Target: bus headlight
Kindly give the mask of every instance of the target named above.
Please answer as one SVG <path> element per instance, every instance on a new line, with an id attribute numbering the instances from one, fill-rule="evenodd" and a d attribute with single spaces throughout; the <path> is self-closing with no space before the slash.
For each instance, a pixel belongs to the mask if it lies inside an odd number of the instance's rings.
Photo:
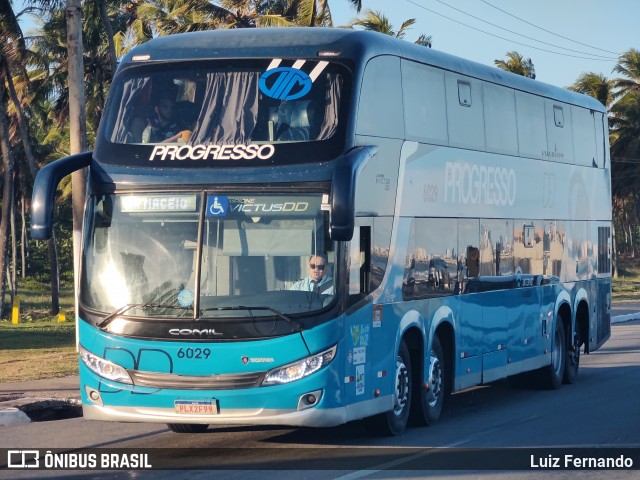
<path id="1" fill-rule="evenodd" d="M 123 383 L 133 384 L 132 379 L 124 368 L 105 359 L 93 354 L 85 349 L 81 346 L 79 346 L 79 355 L 84 364 L 91 370 L 98 375 L 107 379 Z"/>
<path id="2" fill-rule="evenodd" d="M 266 376 L 263 385 L 274 385 L 287 383 L 301 379 L 324 368 L 335 358 L 337 345 L 332 346 L 334 347 L 320 353 L 281 367 L 270 371 Z"/>

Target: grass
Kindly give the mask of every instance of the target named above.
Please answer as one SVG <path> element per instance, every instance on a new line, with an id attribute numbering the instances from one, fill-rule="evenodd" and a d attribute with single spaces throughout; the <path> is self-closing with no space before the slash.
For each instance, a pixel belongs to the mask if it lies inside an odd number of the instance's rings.
<path id="1" fill-rule="evenodd" d="M 15 381 L 24 381 L 65 376 L 77 373 L 77 357 L 75 347 L 75 329 L 73 299 L 73 290 L 70 285 L 61 289 L 61 311 L 66 314 L 67 322 L 59 323 L 57 318 L 49 314 L 50 302 L 49 286 L 31 281 L 20 285 L 19 295 L 21 299 L 20 322 L 17 326 L 6 320 L 0 321 L 0 383 Z M 618 259 L 618 278 L 613 280 L 612 288 L 613 302 L 640 301 L 640 258 L 623 258 Z"/>
<path id="2" fill-rule="evenodd" d="M 14 325 L 7 321 L 0 321 L 0 383 L 15 381 L 24 381 L 65 376 L 77 373 L 78 368 L 75 346 L 75 322 L 60 323 L 48 321 L 31 322 Z"/>
<path id="3" fill-rule="evenodd" d="M 29 279 L 19 283 L 19 289 L 17 295 L 20 300 L 20 323 L 47 320 L 53 320 L 57 321 L 57 316 L 52 316 L 50 312 L 51 302 L 50 285 L 37 282 Z M 63 285 L 60 289 L 59 301 L 60 305 L 60 312 L 65 314 L 66 318 L 73 319 L 74 313 L 74 294 L 72 285 Z M 5 294 L 5 305 L 11 306 L 10 294 Z"/>
<path id="4" fill-rule="evenodd" d="M 15 381 L 24 381 L 65 376 L 77 373 L 77 357 L 75 347 L 75 332 L 73 286 L 61 286 L 60 295 L 60 312 L 65 314 L 67 321 L 59 324 L 57 316 L 52 316 L 50 312 L 51 303 L 50 286 L 28 279 L 19 283 L 18 297 L 20 298 L 19 322 L 16 326 L 9 320 L 0 320 L 0 383 Z M 8 307 L 8 316 L 11 320 L 12 311 L 10 297 L 6 294 L 5 303 Z"/>
<path id="5" fill-rule="evenodd" d="M 618 257 L 618 277 L 612 281 L 612 298 L 614 302 L 625 302 L 640 301 L 640 257 L 636 258 L 626 257 Z"/>

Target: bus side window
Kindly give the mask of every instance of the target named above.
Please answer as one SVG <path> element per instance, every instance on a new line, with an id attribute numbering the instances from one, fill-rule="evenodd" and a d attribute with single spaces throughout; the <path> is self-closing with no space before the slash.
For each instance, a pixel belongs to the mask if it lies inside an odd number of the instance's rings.
<path id="1" fill-rule="evenodd" d="M 362 226 L 360 229 L 360 255 L 362 260 L 360 270 L 360 287 L 361 293 L 370 293 L 371 277 L 371 226 Z"/>
<path id="2" fill-rule="evenodd" d="M 466 260 L 467 278 L 474 278 L 479 276 L 480 266 L 479 258 L 480 254 L 478 247 L 468 246 L 467 249 Z"/>
<path id="3" fill-rule="evenodd" d="M 371 225 L 361 225 L 356 227 L 353 238 L 350 244 L 349 290 L 349 294 L 357 299 L 371 291 Z"/>

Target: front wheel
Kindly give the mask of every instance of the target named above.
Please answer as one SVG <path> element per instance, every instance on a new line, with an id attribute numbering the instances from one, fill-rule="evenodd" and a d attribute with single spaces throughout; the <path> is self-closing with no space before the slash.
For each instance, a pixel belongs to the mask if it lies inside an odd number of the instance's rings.
<path id="1" fill-rule="evenodd" d="M 395 388 L 394 397 L 394 407 L 391 411 L 376 415 L 365 420 L 367 428 L 375 434 L 391 436 L 401 434 L 406 428 L 409 416 L 413 386 L 412 383 L 412 377 L 411 362 L 408 348 L 403 339 L 400 345 L 396 360 Z"/>
<path id="2" fill-rule="evenodd" d="M 427 369 L 427 383 L 426 388 L 415 389 L 414 394 L 415 401 L 412 416 L 412 421 L 419 425 L 433 425 L 438 421 L 441 415 L 445 399 L 446 389 L 445 361 L 442 347 L 438 335 L 433 338 L 431 351 L 425 368 Z"/>
<path id="3" fill-rule="evenodd" d="M 208 428 L 208 424 L 167 424 L 168 428 L 172 431 L 178 433 L 201 433 L 205 432 Z"/>

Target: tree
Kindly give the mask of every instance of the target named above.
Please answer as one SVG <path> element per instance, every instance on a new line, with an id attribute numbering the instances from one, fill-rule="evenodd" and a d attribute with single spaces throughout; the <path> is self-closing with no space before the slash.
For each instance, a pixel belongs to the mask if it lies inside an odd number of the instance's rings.
<path id="1" fill-rule="evenodd" d="M 640 90 L 640 51 L 636 49 L 630 49 L 630 50 L 621 55 L 613 71 L 624 76 L 614 80 L 615 87 L 618 89 L 617 94 L 618 97 L 623 97 L 628 93 Z"/>
<path id="2" fill-rule="evenodd" d="M 333 27 L 332 18 L 328 2 L 327 0 L 291 0 L 289 1 L 280 1 L 279 4 L 285 7 L 281 13 L 283 17 L 297 26 L 316 27 Z M 277 7 L 274 11 L 278 11 Z"/>
<path id="3" fill-rule="evenodd" d="M 430 48 L 432 47 L 432 36 L 428 36 L 425 34 L 421 34 L 415 43 L 419 45 L 421 45 Z"/>
<path id="4" fill-rule="evenodd" d="M 117 66 L 117 56 L 115 42 L 115 37 L 109 16 L 107 7 L 106 0 L 97 0 L 100 16 L 108 42 L 108 50 L 109 62 L 111 69 L 111 76 L 114 76 Z"/>
<path id="5" fill-rule="evenodd" d="M 637 183 L 640 178 L 640 113 L 640 51 L 632 49 L 619 56 L 619 60 L 613 70 L 623 76 L 612 80 L 615 87 L 614 96 L 616 100 L 610 108 L 610 132 L 612 163 L 612 190 L 615 220 L 617 224 L 616 230 L 624 235 L 624 241 L 620 243 L 627 246 L 632 256 L 635 254 L 632 225 L 637 225 L 640 219 L 640 195 L 637 191 Z"/>
<path id="6" fill-rule="evenodd" d="M 601 102 L 607 109 L 609 109 L 615 97 L 614 91 L 615 85 L 615 81 L 610 79 L 601 74 L 597 74 L 592 72 L 588 72 L 581 75 L 572 86 L 568 87 L 569 90 L 589 95 Z"/>
<path id="7" fill-rule="evenodd" d="M 358 13 L 361 11 L 362 5 L 362 1 L 360 0 L 349 0 Z"/>
<path id="8" fill-rule="evenodd" d="M 2 84 L 2 91 L 6 91 L 13 107 L 14 131 L 18 132 L 23 152 L 11 145 L 11 123 L 12 118 L 9 104 L 5 105 L 3 97 L 3 122 L 6 129 L 6 138 L 2 139 L 4 148 L 8 146 L 10 158 L 5 158 L 5 164 L 10 166 L 5 172 L 4 183 L 10 187 L 5 189 L 6 201 L 3 205 L 3 215 L 1 219 L 3 226 L 2 235 L 9 235 L 8 230 L 4 226 L 11 225 L 10 241 L 12 253 L 11 258 L 11 299 L 15 295 L 17 287 L 17 241 L 15 222 L 15 210 L 18 203 L 15 194 L 20 194 L 23 210 L 26 196 L 25 182 L 16 179 L 24 179 L 23 165 L 27 167 L 31 178 L 35 178 L 38 168 L 31 146 L 28 124 L 23 105 L 28 103 L 23 95 L 21 99 L 16 87 L 14 77 L 28 89 L 29 83 L 26 66 L 27 50 L 22 32 L 16 16 L 7 2 L 0 2 L 0 30 L 5 41 L 0 45 L 0 77 Z M 26 263 L 25 258 L 26 239 L 23 234 L 20 240 L 23 253 L 22 270 L 24 276 Z M 3 238 L 2 252 L 5 252 L 9 238 Z M 6 271 L 5 263 L 3 260 L 1 268 Z M 4 292 L 4 276 L 1 290 Z M 25 219 L 23 214 L 23 232 Z"/>
<path id="9" fill-rule="evenodd" d="M 389 20 L 381 11 L 366 10 L 363 18 L 357 18 L 351 22 L 351 26 L 359 26 L 366 30 L 373 31 L 381 33 L 398 38 L 404 38 L 407 29 L 415 23 L 415 19 L 413 18 L 406 20 L 401 26 L 397 33 Z"/>
<path id="10" fill-rule="evenodd" d="M 7 113 L 5 101 L 4 89 L 4 80 L 0 84 L 0 150 L 2 154 L 4 171 L 2 203 L 2 221 L 0 224 L 0 319 L 4 314 L 4 297 L 6 285 L 6 253 L 7 245 L 9 220 L 13 194 L 13 181 L 14 159 L 9 137 Z"/>
<path id="11" fill-rule="evenodd" d="M 530 58 L 526 59 L 516 51 L 511 51 L 506 54 L 508 60 L 495 60 L 494 63 L 500 69 L 507 71 L 533 79 L 537 78 L 536 77 L 534 65 Z"/>
<path id="12" fill-rule="evenodd" d="M 82 30 L 82 12 L 80 0 L 67 0 L 66 12 L 67 26 L 68 74 L 70 137 L 70 154 L 79 153 L 88 149 L 86 129 L 86 116 L 85 103 Z M 74 278 L 78 280 L 79 274 L 82 224 L 85 199 L 86 177 L 85 168 L 72 173 L 73 238 L 74 252 Z M 75 288 L 76 308 L 77 310 L 77 281 L 74 281 Z"/>
<path id="13" fill-rule="evenodd" d="M 616 103 L 612 108 L 611 129 L 614 141 L 611 148 L 613 157 L 632 159 L 636 159 L 640 158 L 640 91 L 633 91 L 625 95 L 624 100 Z M 632 183 L 628 186 L 635 189 L 640 171 L 640 169 L 634 177 L 626 180 Z"/>

